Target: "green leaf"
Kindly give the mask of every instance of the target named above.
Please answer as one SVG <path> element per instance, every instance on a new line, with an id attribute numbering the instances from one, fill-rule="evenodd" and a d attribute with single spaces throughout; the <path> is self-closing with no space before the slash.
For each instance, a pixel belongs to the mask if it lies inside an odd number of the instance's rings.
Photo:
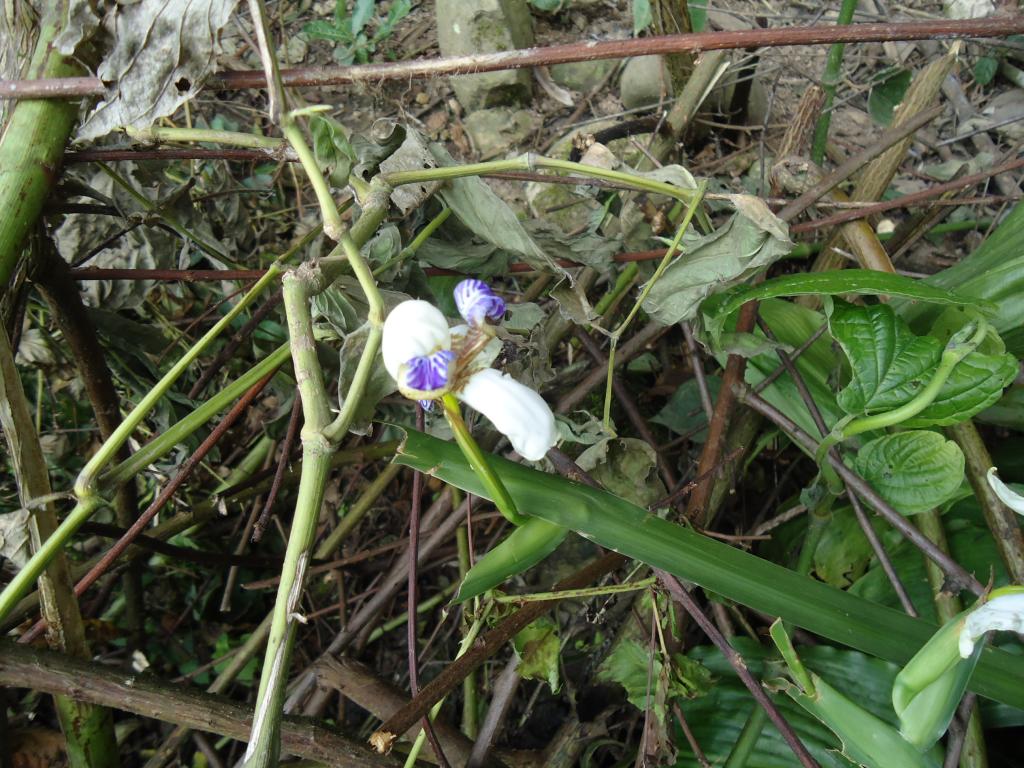
<path id="1" fill-rule="evenodd" d="M 454 601 L 460 603 L 477 596 L 501 584 L 510 578 L 531 568 L 553 552 L 562 542 L 568 534 L 568 529 L 539 517 L 531 517 L 522 525 L 515 528 L 509 536 L 479 559 L 465 576 Z"/>
<path id="2" fill-rule="evenodd" d="M 652 8 L 651 10 L 650 0 L 632 0 L 634 34 L 637 35 L 653 23 Z"/>
<path id="3" fill-rule="evenodd" d="M 811 677 L 816 689 L 813 696 L 808 696 L 791 684 L 784 689 L 790 697 L 823 723 L 839 737 L 843 745 L 843 754 L 865 768 L 890 768 L 897 765 L 903 768 L 939 768 L 940 764 L 930 755 L 922 754 L 903 738 L 897 730 L 863 708 L 827 683 L 812 672 Z"/>
<path id="4" fill-rule="evenodd" d="M 355 0 L 355 2 L 350 19 L 350 29 L 353 36 L 358 35 L 364 28 L 374 14 L 376 0 Z"/>
<path id="5" fill-rule="evenodd" d="M 900 317 L 887 305 L 859 307 L 837 300 L 828 314 L 830 331 L 845 353 L 851 368 L 851 381 L 837 396 L 838 403 L 848 413 L 857 415 L 891 410 L 911 400 L 928 382 L 941 357 L 942 346 L 937 338 L 915 336 Z"/>
<path id="6" fill-rule="evenodd" d="M 707 21 L 707 0 L 690 0 L 687 4 L 687 8 L 690 18 L 691 31 L 696 33 L 704 31 Z"/>
<path id="7" fill-rule="evenodd" d="M 677 435 L 690 434 L 692 439 L 703 443 L 705 429 L 693 435 L 694 431 L 707 426 L 707 417 L 702 404 L 698 385 L 695 378 L 690 378 L 677 388 L 665 406 L 649 420 L 667 427 Z M 707 383 L 712 402 L 716 401 L 721 385 L 721 379 L 717 376 L 708 376 Z"/>
<path id="8" fill-rule="evenodd" d="M 517 672 L 524 679 L 535 679 L 547 682 L 553 693 L 557 693 L 560 687 L 559 670 L 560 642 L 557 625 L 550 617 L 543 616 L 529 624 L 513 637 L 513 647 L 520 660 Z"/>
<path id="9" fill-rule="evenodd" d="M 561 6 L 563 0 L 530 0 L 531 5 L 532 5 L 539 10 L 546 12 L 556 12 Z"/>
<path id="10" fill-rule="evenodd" d="M 865 573 L 873 556 L 873 551 L 851 508 L 846 507 L 833 510 L 832 517 L 825 529 L 814 553 L 814 573 L 822 580 L 838 588 L 846 588 Z M 884 527 L 879 518 L 873 517 L 872 522 L 878 521 L 878 528 Z"/>
<path id="11" fill-rule="evenodd" d="M 607 490 L 640 506 L 645 507 L 667 495 L 657 471 L 657 456 L 652 447 L 645 441 L 633 438 L 619 438 L 602 441 L 586 449 L 577 459 L 577 463 Z"/>
<path id="12" fill-rule="evenodd" d="M 856 469 L 880 495 L 902 514 L 911 515 L 937 507 L 955 495 L 963 479 L 965 458 L 957 445 L 936 432 L 913 430 L 883 436 L 864 444 L 857 453 L 855 465 Z"/>
<path id="13" fill-rule="evenodd" d="M 935 626 L 793 572 L 694 531 L 662 519 L 614 495 L 532 469 L 492 455 L 487 459 L 501 478 L 517 506 L 556 525 L 574 530 L 597 544 L 669 572 L 758 611 L 780 618 L 824 637 L 902 664 L 935 632 Z M 483 485 L 455 445 L 409 429 L 395 460 L 487 499 Z M 991 648 L 984 653 L 972 682 L 973 691 L 1011 705 L 1024 707 L 1024 689 L 1016 682 L 1024 676 L 1024 659 Z"/>
<path id="14" fill-rule="evenodd" d="M 915 337 L 906 323 L 888 304 L 859 307 L 835 300 L 829 313 L 830 330 L 851 363 L 851 381 L 837 396 L 838 403 L 848 413 L 858 415 L 892 410 L 913 399 L 929 382 L 942 354 L 943 342 L 932 336 Z M 1016 359 L 1002 352 L 1002 343 L 997 340 L 994 344 L 995 355 L 975 350 L 957 365 L 931 404 L 918 414 L 904 422 L 905 426 L 949 426 L 970 417 L 996 402 L 1017 373 Z"/>
<path id="15" fill-rule="evenodd" d="M 346 186 L 352 166 L 356 158 L 344 128 L 339 122 L 323 114 L 313 114 L 308 121 L 313 144 L 312 148 L 318 165 L 335 186 Z"/>
<path id="16" fill-rule="evenodd" d="M 912 73 L 908 70 L 900 70 L 889 75 L 879 82 L 872 86 L 868 100 L 868 110 L 874 120 L 883 125 L 891 125 L 893 118 L 893 112 L 895 108 L 902 100 L 912 80 Z"/>
<path id="17" fill-rule="evenodd" d="M 691 230 L 684 236 L 681 252 L 652 287 L 643 305 L 644 310 L 655 320 L 668 326 L 695 316 L 702 301 L 709 296 L 745 280 L 765 269 L 792 249 L 787 228 L 758 198 L 738 194 L 731 198 L 737 212 L 722 226 L 707 236 L 698 236 Z"/>
<path id="18" fill-rule="evenodd" d="M 617 644 L 597 670 L 597 680 L 617 683 L 625 689 L 628 701 L 642 711 L 651 708 L 659 719 L 664 721 L 667 712 L 663 701 L 659 709 L 655 703 L 654 687 L 661 676 L 662 664 L 659 654 L 653 653 L 645 646 L 633 639 L 628 639 Z"/>
<path id="19" fill-rule="evenodd" d="M 973 72 L 974 79 L 977 84 L 983 86 L 987 85 L 992 82 L 999 68 L 999 62 L 995 57 L 984 56 L 978 58 L 974 65 Z"/>
<path id="20" fill-rule="evenodd" d="M 312 39 L 320 39 L 327 40 L 338 43 L 344 43 L 351 42 L 351 36 L 349 32 L 343 28 L 340 28 L 324 20 L 316 20 L 303 25 L 302 32 Z"/>
<path id="21" fill-rule="evenodd" d="M 992 303 L 938 288 L 921 281 L 894 274 L 871 270 L 847 269 L 812 273 L 800 273 L 773 278 L 755 286 L 738 286 L 705 302 L 701 309 L 704 319 L 705 328 L 713 343 L 718 339 L 728 317 L 748 301 L 785 296 L 851 294 L 901 297 L 943 305 L 973 306 L 984 310 L 994 308 Z"/>

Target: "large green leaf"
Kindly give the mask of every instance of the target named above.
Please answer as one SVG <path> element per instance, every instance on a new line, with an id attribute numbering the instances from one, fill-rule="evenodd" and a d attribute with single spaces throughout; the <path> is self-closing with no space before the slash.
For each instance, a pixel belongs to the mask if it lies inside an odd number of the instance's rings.
<path id="1" fill-rule="evenodd" d="M 735 601 L 804 628 L 829 639 L 898 663 L 905 663 L 934 633 L 936 626 L 867 601 L 781 567 L 660 518 L 609 493 L 519 465 L 496 456 L 487 457 L 512 496 L 518 510 L 575 531 L 598 544 L 702 586 Z M 488 498 L 487 491 L 455 445 L 410 429 L 395 461 L 429 474 L 473 494 Z M 988 697 L 1016 706 L 1024 706 L 1024 688 L 1018 684 L 1024 677 L 1024 659 L 996 650 L 987 650 L 972 681 L 972 689 Z"/>
<path id="2" fill-rule="evenodd" d="M 957 491 L 963 479 L 965 458 L 956 443 L 935 432 L 920 430 L 913 430 L 880 436 L 862 446 L 856 456 L 856 469 L 900 514 L 911 515 L 937 507 L 951 498 Z"/>
<path id="3" fill-rule="evenodd" d="M 718 338 L 728 317 L 748 301 L 785 296 L 854 294 L 899 297 L 941 305 L 966 305 L 986 309 L 994 309 L 993 303 L 932 286 L 927 283 L 895 274 L 863 269 L 842 270 L 795 274 L 778 277 L 753 286 L 738 286 L 702 306 L 705 328 L 714 341 Z"/>
<path id="4" fill-rule="evenodd" d="M 851 381 L 838 395 L 837 401 L 849 414 L 859 415 L 892 410 L 912 400 L 931 379 L 942 355 L 943 342 L 933 336 L 916 336 L 889 305 L 856 306 L 834 299 L 829 316 L 830 331 L 850 361 Z M 1002 342 L 997 342 L 994 352 L 973 351 L 956 366 L 932 403 L 911 419 L 903 423 L 907 426 L 945 426 L 959 422 L 983 410 L 998 400 L 1004 387 L 1016 376 L 1017 367 L 1015 358 L 1002 352 Z"/>

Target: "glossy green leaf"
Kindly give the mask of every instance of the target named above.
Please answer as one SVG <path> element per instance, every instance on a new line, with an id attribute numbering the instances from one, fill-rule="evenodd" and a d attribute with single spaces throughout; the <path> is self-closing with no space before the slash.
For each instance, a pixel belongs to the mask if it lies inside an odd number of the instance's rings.
<path id="1" fill-rule="evenodd" d="M 902 768 L 939 768 L 940 763 L 929 755 L 923 754 L 903 738 L 897 730 L 863 708 L 815 674 L 810 673 L 816 690 L 813 696 L 808 696 L 791 684 L 785 688 L 785 692 L 806 710 L 826 725 L 838 736 L 843 745 L 843 754 L 867 768 L 891 768 L 896 765 Z"/>
<path id="2" fill-rule="evenodd" d="M 920 430 L 910 430 L 881 436 L 864 444 L 856 454 L 855 468 L 881 496 L 902 514 L 910 515 L 935 508 L 951 498 L 958 490 L 963 479 L 965 458 L 956 443 L 935 432 Z"/>
<path id="3" fill-rule="evenodd" d="M 477 561 L 464 578 L 454 602 L 459 603 L 477 596 L 501 584 L 508 579 L 533 567 L 554 551 L 568 535 L 568 529 L 539 517 L 532 517 L 522 525 L 515 528 L 506 538 Z"/>
<path id="4" fill-rule="evenodd" d="M 1024 293 L 1024 203 L 1018 203 L 983 244 L 957 264 L 925 279 L 924 283 L 935 288 L 954 290 L 962 297 L 970 297 L 974 301 L 983 300 L 994 308 L 989 319 L 1004 341 L 1008 350 L 1019 356 L 1024 354 L 1024 301 L 1019 300 Z M 918 334 L 928 332 L 940 312 L 936 307 L 899 301 L 892 304 Z"/>
<path id="5" fill-rule="evenodd" d="M 598 544 L 698 584 L 725 597 L 833 640 L 902 664 L 936 631 L 934 625 L 867 601 L 660 518 L 609 493 L 575 483 L 490 455 L 488 460 L 501 478 L 519 509 L 575 531 Z M 395 461 L 429 474 L 473 494 L 488 497 L 480 479 L 468 465 L 457 446 L 409 429 Z M 996 650 L 986 650 L 972 681 L 972 688 L 983 695 L 1017 706 L 1024 706 L 1024 689 L 1016 682 L 1024 676 L 1024 659 Z"/>
<path id="6" fill-rule="evenodd" d="M 748 301 L 785 296 L 854 294 L 899 297 L 941 305 L 964 305 L 993 310 L 992 303 L 934 286 L 922 281 L 880 271 L 857 269 L 840 270 L 787 275 L 767 280 L 759 285 L 738 286 L 702 305 L 705 327 L 713 340 L 717 338 L 724 326 L 726 319 Z"/>
<path id="7" fill-rule="evenodd" d="M 982 56 L 977 59 L 973 68 L 973 75 L 976 83 L 982 86 L 987 85 L 992 82 L 999 68 L 999 63 L 996 58 L 988 56 Z"/>
<path id="8" fill-rule="evenodd" d="M 838 403 L 849 414 L 860 415 L 889 411 L 911 401 L 930 381 L 942 355 L 944 342 L 934 336 L 916 336 L 889 305 L 856 306 L 834 299 L 829 316 L 830 330 L 850 362 L 851 381 L 837 396 Z M 976 349 L 956 366 L 932 403 L 915 416 L 903 423 L 907 426 L 945 426 L 959 422 L 983 410 L 998 400 L 1004 387 L 1016 376 L 1017 365 L 1013 357 L 1002 352 L 1000 341 L 998 353 L 990 354 Z"/>

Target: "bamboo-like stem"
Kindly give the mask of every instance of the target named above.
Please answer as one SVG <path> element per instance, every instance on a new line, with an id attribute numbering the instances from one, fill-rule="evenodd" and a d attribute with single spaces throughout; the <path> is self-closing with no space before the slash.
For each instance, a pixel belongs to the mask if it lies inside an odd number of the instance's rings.
<path id="1" fill-rule="evenodd" d="M 151 126 L 147 128 L 129 128 L 125 129 L 128 136 L 134 140 L 144 143 L 184 142 L 191 143 L 212 143 L 254 149 L 269 150 L 268 154 L 274 156 L 288 145 L 284 139 L 256 134 L 222 130 L 191 128 Z"/>
<path id="2" fill-rule="evenodd" d="M 52 503 L 32 504 L 33 499 L 50 496 L 51 490 L 46 463 L 6 331 L 0 323 L 0 423 L 8 446 L 21 503 L 33 509 L 27 525 L 33 549 L 37 550 L 57 526 L 56 512 Z M 69 762 L 72 768 L 117 768 L 119 762 L 112 717 L 107 709 L 58 694 L 55 698 L 55 705 L 66 742 Z M 44 615 L 50 628 L 49 639 L 52 645 L 77 658 L 90 657 L 79 607 L 73 592 L 68 563 L 61 552 L 39 576 Z"/>
<path id="3" fill-rule="evenodd" d="M 820 165 L 824 159 L 831 117 L 831 110 L 839 81 L 845 44 L 837 42 L 830 46 L 827 57 L 825 70 L 822 77 L 821 86 L 824 96 L 821 113 L 816 124 L 812 143 L 811 156 L 813 162 Z M 853 15 L 857 5 L 857 0 L 843 0 L 836 22 L 837 25 L 849 25 L 852 21 Z"/>
<path id="4" fill-rule="evenodd" d="M 7 291 L 9 281 L 17 266 L 26 236 L 35 227 L 45 201 L 59 176 L 58 171 L 64 150 L 78 114 L 78 105 L 70 103 L 37 101 L 22 101 L 13 110 L 0 138 L 0 218 L 0 291 Z M 77 74 L 81 70 L 75 62 L 61 56 L 52 43 L 59 32 L 61 3 L 48 3 L 49 11 L 40 21 L 37 42 L 28 70 L 30 78 L 59 78 Z"/>

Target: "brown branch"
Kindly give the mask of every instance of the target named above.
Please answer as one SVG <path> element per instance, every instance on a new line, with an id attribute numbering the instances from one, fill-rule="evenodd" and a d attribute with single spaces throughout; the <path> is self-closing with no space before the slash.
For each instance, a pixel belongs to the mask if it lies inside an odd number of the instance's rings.
<path id="1" fill-rule="evenodd" d="M 53 652 L 39 650 L 3 641 L 0 645 L 0 686 L 26 688 L 69 697 L 244 741 L 249 737 L 253 708 L 222 697 L 163 682 L 150 674 L 135 675 L 97 663 L 78 660 Z M 395 762 L 375 754 L 364 746 L 324 726 L 295 718 L 284 717 L 281 728 L 282 751 L 338 768 L 395 767 Z"/>
<path id="2" fill-rule="evenodd" d="M 427 713 L 434 704 L 460 684 L 467 675 L 497 653 L 519 631 L 557 605 L 560 599 L 529 602 L 478 639 L 465 654 L 447 665 L 438 676 L 420 690 L 419 694 L 387 719 L 371 737 L 371 743 L 384 751 L 389 750 L 398 734 L 404 733 Z M 553 591 L 574 590 L 588 586 L 627 562 L 626 558 L 616 553 L 609 553 L 585 566 L 574 574 L 556 585 Z"/>
<path id="3" fill-rule="evenodd" d="M 379 83 L 383 81 L 488 72 L 557 64 L 657 54 L 662 55 L 748 48 L 802 46 L 823 44 L 1004 37 L 1024 32 L 1024 15 L 1014 14 L 974 20 L 931 20 L 895 23 L 883 22 L 839 26 L 819 25 L 661 36 L 637 39 L 596 42 L 591 41 L 492 53 L 344 67 L 312 67 L 281 70 L 281 80 L 284 87 L 320 87 L 360 82 Z M 98 77 L 80 77 L 31 80 L 0 80 L 0 98 L 20 99 L 25 98 L 45 99 L 103 95 L 106 91 Z M 206 81 L 205 88 L 219 90 L 260 89 L 266 86 L 264 73 L 260 69 L 220 72 Z"/>
<path id="4" fill-rule="evenodd" d="M 734 408 L 735 398 L 733 386 L 742 382 L 746 365 L 746 358 L 735 354 L 730 354 L 727 360 L 721 387 L 708 428 L 707 436 L 698 462 L 697 473 L 699 479 L 691 492 L 686 509 L 686 517 L 702 529 L 709 524 L 710 502 L 717 472 L 713 472 L 720 464 L 730 418 Z M 736 327 L 736 333 L 749 333 L 753 328 L 757 312 L 757 302 L 753 301 L 742 305 Z"/>

